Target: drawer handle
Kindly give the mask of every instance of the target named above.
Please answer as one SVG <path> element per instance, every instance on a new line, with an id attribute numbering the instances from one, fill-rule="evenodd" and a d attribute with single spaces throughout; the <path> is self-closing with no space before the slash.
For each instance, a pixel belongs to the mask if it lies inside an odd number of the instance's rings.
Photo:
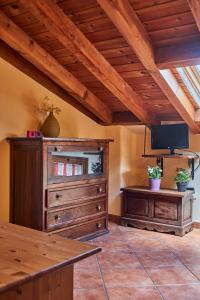
<path id="1" fill-rule="evenodd" d="M 61 151 L 61 149 L 57 147 L 54 147 L 54 151 L 57 152 Z"/>
<path id="2" fill-rule="evenodd" d="M 56 199 L 58 199 L 62 198 L 62 194 L 56 194 Z"/>
<path id="3" fill-rule="evenodd" d="M 96 225 L 98 229 L 101 229 L 103 227 L 101 223 L 97 223 Z"/>
<path id="4" fill-rule="evenodd" d="M 102 209 L 101 205 L 100 204 L 96 206 L 96 209 L 99 211 L 103 210 Z"/>
<path id="5" fill-rule="evenodd" d="M 103 188 L 102 187 L 98 187 L 97 190 L 97 192 L 101 193 L 102 191 L 103 193 Z"/>
<path id="6" fill-rule="evenodd" d="M 61 221 L 61 217 L 58 216 L 58 215 L 54 215 L 56 216 L 54 217 L 56 222 L 57 222 Z"/>

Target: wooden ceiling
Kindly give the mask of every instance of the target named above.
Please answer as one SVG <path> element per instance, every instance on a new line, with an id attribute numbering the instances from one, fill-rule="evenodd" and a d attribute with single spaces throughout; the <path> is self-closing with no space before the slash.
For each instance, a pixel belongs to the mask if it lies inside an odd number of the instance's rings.
<path id="1" fill-rule="evenodd" d="M 174 68 L 178 66 L 192 65 L 200 62 L 200 33 L 198 27 L 198 14 L 200 10 L 199 0 L 104 0 L 22 0 L 18 1 L 10 0 L 0 0 L 0 56 L 11 63 L 97 122 L 107 125 L 112 124 L 158 124 L 162 121 L 185 121 L 190 127 L 193 132 L 200 133 L 200 126 L 195 120 L 196 111 L 191 98 L 180 81 Z M 159 69 L 172 69 L 161 73 Z"/>

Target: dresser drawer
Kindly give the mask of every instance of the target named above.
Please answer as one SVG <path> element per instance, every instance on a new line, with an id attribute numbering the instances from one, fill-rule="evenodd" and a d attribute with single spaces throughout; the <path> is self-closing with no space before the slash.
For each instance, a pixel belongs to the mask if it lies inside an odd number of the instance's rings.
<path id="1" fill-rule="evenodd" d="M 70 208 L 65 209 L 52 212 L 47 212 L 47 221 L 46 228 L 49 229 L 57 227 L 60 227 L 67 224 L 72 223 L 76 220 L 80 218 L 85 218 L 89 216 L 102 213 L 106 211 L 106 202 L 104 198 L 100 199 L 91 203 L 78 206 L 74 206 Z"/>
<path id="2" fill-rule="evenodd" d="M 107 221 L 106 217 L 104 218 L 98 218 L 89 222 L 85 223 L 83 223 L 73 226 L 68 227 L 68 228 L 61 231 L 55 233 L 63 237 L 75 239 L 81 237 L 82 240 L 87 240 L 87 239 L 95 237 L 104 233 L 108 232 L 107 227 Z"/>
<path id="3" fill-rule="evenodd" d="M 74 203 L 75 205 L 76 201 L 78 203 L 83 202 L 89 198 L 96 197 L 103 195 L 105 195 L 106 191 L 106 183 L 99 183 L 101 184 L 96 184 L 80 186 L 76 186 L 72 188 L 61 189 L 57 190 L 47 190 L 47 199 L 46 204 L 48 208 Z"/>

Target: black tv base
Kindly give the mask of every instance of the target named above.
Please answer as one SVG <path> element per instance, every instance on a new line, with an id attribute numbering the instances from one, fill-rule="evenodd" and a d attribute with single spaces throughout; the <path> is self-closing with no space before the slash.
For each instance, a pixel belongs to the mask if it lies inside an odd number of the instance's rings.
<path id="1" fill-rule="evenodd" d="M 181 153 L 175 153 L 175 148 L 169 148 L 170 152 L 169 156 L 170 155 L 184 155 Z"/>

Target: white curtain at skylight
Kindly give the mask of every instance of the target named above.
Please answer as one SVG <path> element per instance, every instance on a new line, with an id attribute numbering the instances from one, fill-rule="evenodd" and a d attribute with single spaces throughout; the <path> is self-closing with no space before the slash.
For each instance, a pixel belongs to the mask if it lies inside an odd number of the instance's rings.
<path id="1" fill-rule="evenodd" d="M 196 105 L 196 106 L 200 108 L 200 65 L 196 65 L 198 66 L 193 66 L 187 67 L 177 68 L 177 70 L 181 77 L 188 90 L 193 98 Z"/>

